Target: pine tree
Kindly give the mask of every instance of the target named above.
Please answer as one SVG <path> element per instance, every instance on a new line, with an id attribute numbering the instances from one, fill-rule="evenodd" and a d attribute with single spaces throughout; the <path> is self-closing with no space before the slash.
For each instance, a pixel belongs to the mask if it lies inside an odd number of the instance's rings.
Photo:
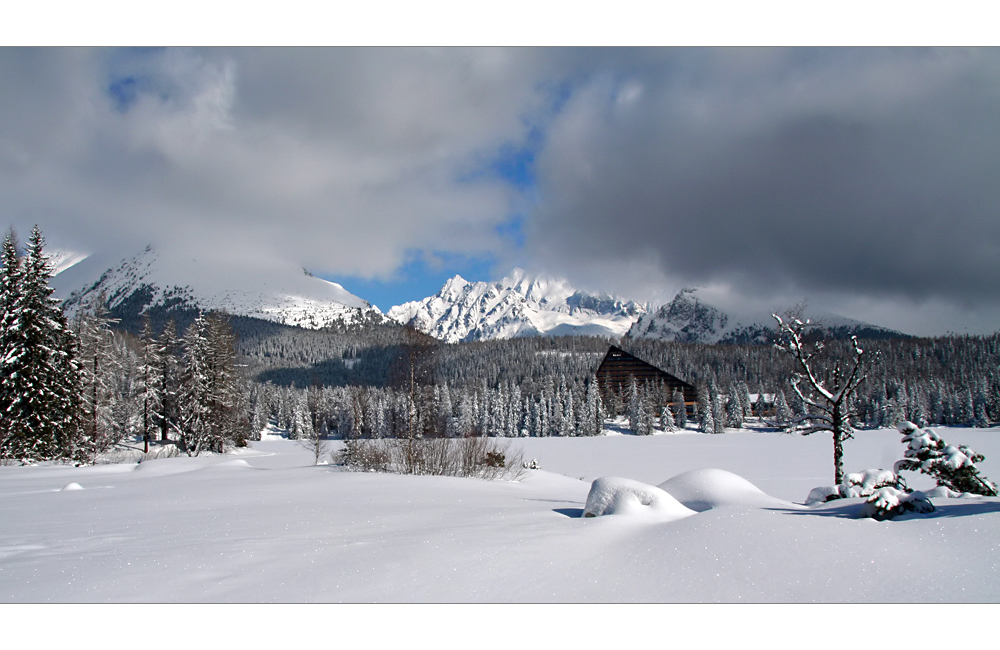
<path id="1" fill-rule="evenodd" d="M 9 230 L 4 239 L 2 253 L 2 269 L 0 269 L 0 372 L 0 437 L 0 458 L 15 458 L 23 456 L 24 442 L 20 437 L 21 431 L 14 418 L 18 413 L 13 409 L 22 386 L 16 380 L 16 372 L 21 367 L 15 354 L 24 346 L 20 334 L 20 310 L 23 300 L 23 265 L 18 250 L 17 238 L 13 230 Z"/>
<path id="2" fill-rule="evenodd" d="M 673 396 L 673 410 L 675 418 L 675 424 L 678 429 L 683 430 L 687 427 L 687 415 L 686 406 L 683 394 L 681 390 L 675 390 Z"/>
<path id="3" fill-rule="evenodd" d="M 209 393 L 210 389 L 208 340 L 206 336 L 207 322 L 203 314 L 199 314 L 186 331 L 183 340 L 184 352 L 182 376 L 179 394 L 179 405 L 181 428 L 181 441 L 188 454 L 197 456 L 210 440 Z"/>
<path id="4" fill-rule="evenodd" d="M 113 381 L 120 375 L 121 368 L 113 352 L 113 333 L 110 326 L 118 321 L 108 315 L 105 296 L 102 292 L 94 301 L 88 311 L 81 311 L 78 316 L 77 325 L 79 348 L 77 357 L 81 368 L 82 424 L 85 444 L 89 452 L 94 458 L 115 443 L 118 437 L 115 432 Z"/>
<path id="5" fill-rule="evenodd" d="M 708 386 L 699 391 L 698 400 L 698 409 L 700 417 L 699 426 L 699 430 L 704 433 L 715 433 L 715 423 L 712 405 L 712 396 L 709 391 Z"/>
<path id="6" fill-rule="evenodd" d="M 720 434 L 725 432 L 726 423 L 725 418 L 725 408 L 722 401 L 722 397 L 718 392 L 713 381 L 711 390 L 712 396 L 712 403 L 713 429 L 712 433 Z"/>
<path id="7" fill-rule="evenodd" d="M 907 445 L 903 460 L 897 461 L 893 469 L 897 475 L 903 470 L 918 471 L 934 478 L 939 485 L 959 493 L 968 493 L 994 497 L 998 495 L 997 485 L 980 475 L 975 464 L 984 460 L 984 456 L 963 445 L 956 447 L 949 445 L 931 429 L 921 429 L 910 421 L 899 422 L 897 427 Z"/>
<path id="8" fill-rule="evenodd" d="M 76 456 L 79 433 L 79 369 L 75 359 L 76 341 L 48 284 L 52 271 L 44 252 L 44 240 L 37 225 L 30 236 L 26 258 L 20 261 L 16 248 L 16 238 L 12 231 L 5 238 L 2 256 L 4 265 L 0 288 L 0 300 L 4 307 L 0 348 L 0 435 L 3 456 L 24 462 Z"/>
<path id="9" fill-rule="evenodd" d="M 158 383 L 160 390 L 159 407 L 156 418 L 160 428 L 161 441 L 166 442 L 170 440 L 169 433 L 180 431 L 180 395 L 181 373 L 180 362 L 178 358 L 179 346 L 177 335 L 176 325 L 173 320 L 169 320 L 157 340 L 156 353 Z"/>
<path id="10" fill-rule="evenodd" d="M 793 415 L 792 411 L 787 402 L 787 399 L 783 390 L 779 390 L 775 403 L 775 423 L 782 424 L 788 423 L 792 419 Z"/>
<path id="11" fill-rule="evenodd" d="M 744 410 L 737 392 L 730 394 L 726 402 L 726 426 L 734 428 L 742 428 L 744 423 Z"/>
<path id="12" fill-rule="evenodd" d="M 162 378 L 158 370 L 160 363 L 157 344 L 149 317 L 143 319 L 143 328 L 140 340 L 141 348 L 138 370 L 138 384 L 136 388 L 141 413 L 140 430 L 144 444 L 144 453 L 149 453 L 149 444 L 154 438 L 157 422 L 157 415 L 161 409 L 162 397 Z"/>

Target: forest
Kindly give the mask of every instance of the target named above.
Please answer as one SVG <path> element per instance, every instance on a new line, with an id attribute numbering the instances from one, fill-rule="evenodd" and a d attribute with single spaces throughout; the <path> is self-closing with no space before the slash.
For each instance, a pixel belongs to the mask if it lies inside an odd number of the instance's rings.
<path id="1" fill-rule="evenodd" d="M 24 461 L 58 457 L 85 463 L 128 438 L 171 443 L 190 454 L 248 444 L 269 424 L 288 431 L 290 438 L 501 437 L 599 435 L 609 419 L 624 418 L 632 431 L 641 434 L 694 426 L 711 434 L 742 426 L 747 417 L 778 430 L 810 414 L 807 405 L 791 388 L 796 361 L 774 344 L 697 344 L 627 338 L 619 341 L 590 337 L 540 337 L 448 344 L 379 316 L 320 330 L 304 329 L 252 318 L 201 313 L 187 304 L 142 315 L 110 313 L 102 296 L 69 323 L 48 289 L 41 235 L 35 231 L 26 256 L 20 256 L 10 234 L 5 241 L 1 296 L 4 305 L 0 459 Z M 859 428 L 891 427 L 903 419 L 921 425 L 988 426 L 1000 420 L 1000 335 L 861 339 L 863 381 L 850 398 L 851 427 Z M 699 388 L 699 401 L 692 406 L 653 387 L 633 385 L 620 393 L 596 386 L 595 372 L 611 343 Z M 825 373 L 854 354 L 851 340 L 831 337 L 811 362 L 818 373 Z"/>

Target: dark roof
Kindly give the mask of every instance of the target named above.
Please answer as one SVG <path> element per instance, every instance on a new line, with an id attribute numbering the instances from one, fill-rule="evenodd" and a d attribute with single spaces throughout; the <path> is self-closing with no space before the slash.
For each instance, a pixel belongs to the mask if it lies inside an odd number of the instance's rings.
<path id="1" fill-rule="evenodd" d="M 596 375 L 598 382 L 603 386 L 617 392 L 626 388 L 633 377 L 639 384 L 654 383 L 660 383 L 672 393 L 676 390 L 680 390 L 684 393 L 685 401 L 695 401 L 697 397 L 697 391 L 695 387 L 651 364 L 638 358 L 616 346 L 611 346 L 598 368 Z"/>

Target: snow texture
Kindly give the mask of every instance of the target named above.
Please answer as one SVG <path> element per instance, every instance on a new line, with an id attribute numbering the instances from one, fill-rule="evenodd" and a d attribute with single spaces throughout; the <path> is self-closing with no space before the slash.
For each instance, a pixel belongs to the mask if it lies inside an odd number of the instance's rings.
<path id="1" fill-rule="evenodd" d="M 659 519 L 674 520 L 693 515 L 694 511 L 684 506 L 672 496 L 660 488 L 625 478 L 599 478 L 592 483 L 583 514 L 584 518 L 618 514 L 655 514 Z"/>
<path id="2" fill-rule="evenodd" d="M 997 562 L 1000 547 L 1000 497 L 940 499 L 935 512 L 881 526 L 855 517 L 861 502 L 838 500 L 808 508 L 792 504 L 830 474 L 829 439 L 743 431 L 717 435 L 695 434 L 523 439 L 515 443 L 541 466 L 518 482 L 346 472 L 333 465 L 315 466 L 311 452 L 273 435 L 227 455 L 165 458 L 129 464 L 75 467 L 57 464 L 0 467 L 0 602 L 183 602 L 527 602 L 829 602 L 884 603 L 1000 602 Z M 635 505 L 638 514 L 581 518 L 593 480 L 610 475 L 642 482 L 647 491 L 666 479 L 674 499 L 688 488 L 712 508 L 674 520 L 658 517 L 650 506 Z M 859 467 L 898 459 L 901 445 L 896 430 L 862 431 L 845 449 L 845 464 Z M 988 454 L 980 466 L 986 473 L 1000 473 L 1000 429 L 939 429 L 944 437 Z M 779 502 L 746 505 L 755 492 L 740 477 Z M 919 473 L 910 480 L 911 488 L 930 491 L 935 481 Z M 59 491 L 72 481 L 86 490 Z"/>
<path id="3" fill-rule="evenodd" d="M 735 474 L 721 469 L 707 468 L 683 473 L 662 483 L 658 487 L 671 495 L 688 508 L 700 512 L 719 507 L 730 506 L 763 507 L 778 505 L 790 507 L 790 503 L 781 501 L 766 494 L 747 480 Z"/>

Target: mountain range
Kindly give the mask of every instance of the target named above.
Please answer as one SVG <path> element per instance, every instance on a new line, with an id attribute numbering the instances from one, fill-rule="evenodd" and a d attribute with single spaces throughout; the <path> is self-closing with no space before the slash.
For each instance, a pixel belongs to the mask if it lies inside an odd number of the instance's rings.
<path id="1" fill-rule="evenodd" d="M 341 285 L 312 276 L 308 271 L 286 263 L 258 259 L 249 264 L 217 259 L 199 259 L 181 251 L 160 251 L 149 246 L 136 255 L 118 260 L 104 256 L 56 252 L 49 257 L 57 273 L 52 282 L 70 317 L 102 295 L 112 312 L 134 320 L 148 310 L 192 309 L 223 310 L 231 314 L 312 329 L 367 319 L 390 320 L 409 325 L 447 343 L 539 336 L 589 335 L 614 339 L 639 338 L 701 343 L 763 343 L 772 339 L 774 323 L 768 310 L 745 314 L 724 311 L 703 300 L 698 289 L 684 288 L 669 303 L 657 305 L 579 291 L 565 280 L 517 269 L 499 282 L 470 282 L 457 275 L 447 281 L 436 295 L 392 307 L 385 315 L 365 300 L 348 292 Z M 892 337 L 905 334 L 827 313 L 821 319 L 825 333 L 835 336 Z"/>
<path id="2" fill-rule="evenodd" d="M 109 309 L 120 314 L 141 313 L 153 307 L 222 310 L 234 315 L 253 317 L 287 325 L 318 329 L 339 322 L 350 322 L 370 314 L 381 315 L 377 308 L 347 291 L 340 285 L 313 276 L 303 269 L 277 263 L 264 263 L 247 266 L 230 265 L 224 261 L 199 259 L 172 252 L 165 254 L 149 246 L 138 254 L 107 266 L 106 257 L 76 255 L 59 252 L 50 257 L 58 273 L 51 281 L 57 296 L 64 300 L 64 310 L 70 317 L 102 295 Z"/>
<path id="3" fill-rule="evenodd" d="M 649 306 L 603 294 L 593 295 L 576 290 L 565 280 L 530 274 L 521 269 L 516 269 L 500 282 L 469 282 L 457 275 L 449 280 L 436 295 L 394 307 L 387 312 L 389 317 L 449 343 L 530 336 L 588 335 L 619 338 L 627 332 L 639 315 L 645 313 Z"/>

